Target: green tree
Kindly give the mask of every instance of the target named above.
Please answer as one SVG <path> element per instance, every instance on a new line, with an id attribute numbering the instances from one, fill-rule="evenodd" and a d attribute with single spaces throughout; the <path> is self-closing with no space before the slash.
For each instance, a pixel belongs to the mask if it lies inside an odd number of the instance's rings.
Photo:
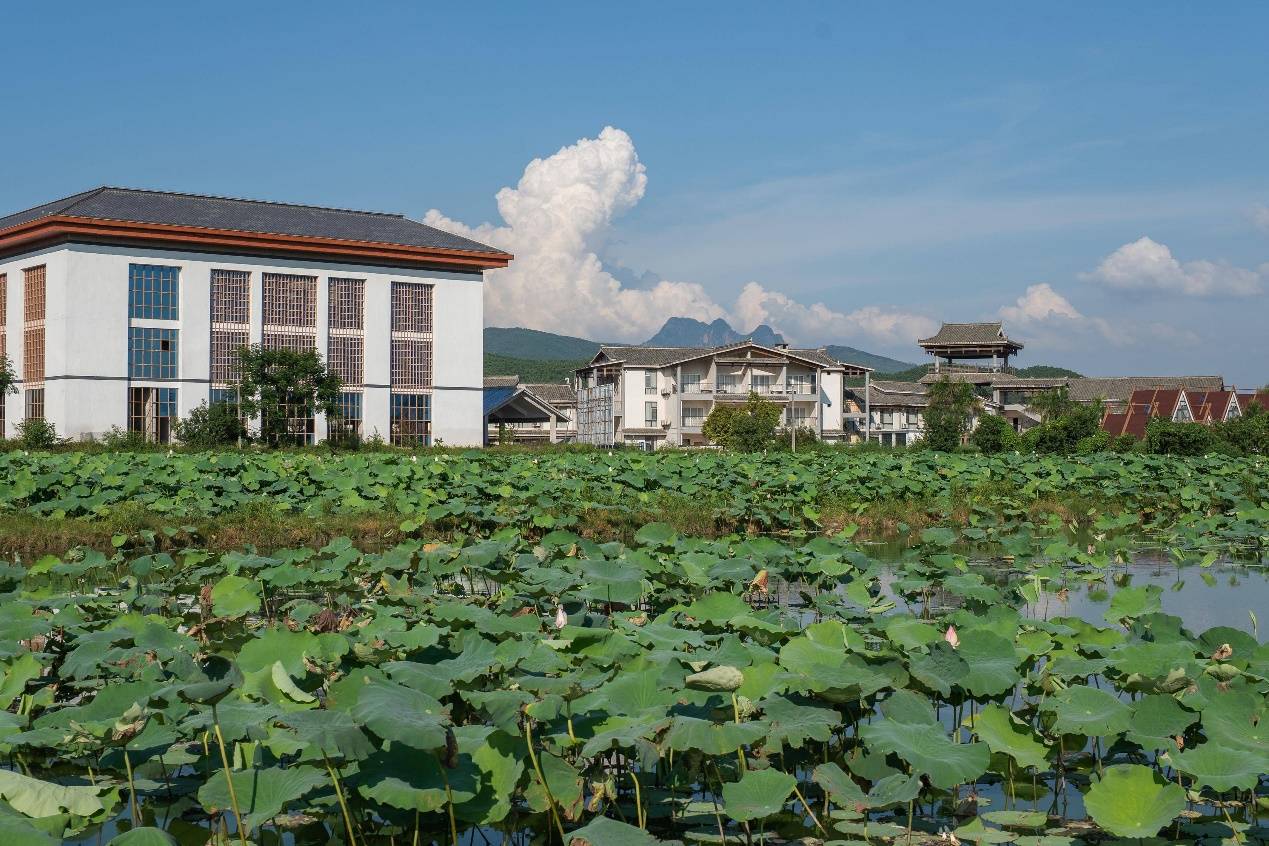
<path id="1" fill-rule="evenodd" d="M 769 448 L 773 443 L 781 412 L 779 406 L 751 392 L 745 403 L 737 405 L 718 402 L 704 421 L 702 432 L 711 442 L 733 451 L 754 452 Z"/>
<path id="2" fill-rule="evenodd" d="M 954 382 L 946 377 L 930 386 L 928 404 L 924 415 L 926 427 L 925 440 L 928 447 L 936 451 L 951 452 L 961 445 L 961 441 L 970 424 L 971 415 L 977 401 L 971 386 L 965 382 Z"/>
<path id="3" fill-rule="evenodd" d="M 1032 397 L 1029 406 L 1040 415 L 1041 422 L 1047 422 L 1070 412 L 1077 404 L 1070 399 L 1067 387 L 1061 386 L 1054 389 L 1043 391 Z"/>
<path id="4" fill-rule="evenodd" d="M 1024 433 L 1020 442 L 1024 449 L 1040 453 L 1069 454 L 1077 451 L 1081 441 L 1097 434 L 1101 429 L 1101 422 L 1104 416 L 1102 403 L 1098 401 L 1087 405 L 1071 402 L 1061 414 L 1048 419 Z"/>
<path id="5" fill-rule="evenodd" d="M 0 355 L 0 410 L 3 410 L 6 403 L 6 399 L 9 394 L 18 394 L 16 375 L 11 362 L 6 355 Z M 0 441 L 5 437 L 4 427 L 0 425 Z M 0 419 L 4 419 L 8 415 L 0 414 Z"/>
<path id="6" fill-rule="evenodd" d="M 997 414 L 988 414 L 980 417 L 977 426 L 970 435 L 970 443 L 979 449 L 983 454 L 994 454 L 1016 449 L 1018 440 L 1017 436 L 1008 420 Z"/>
<path id="7" fill-rule="evenodd" d="M 260 421 L 260 438 L 266 445 L 277 446 L 287 442 L 290 435 L 289 420 L 311 418 L 317 410 L 335 418 L 339 411 L 340 383 L 338 377 L 327 369 L 316 351 L 302 352 L 251 346 L 238 349 L 241 376 L 238 388 L 242 415 L 248 418 L 258 417 Z"/>

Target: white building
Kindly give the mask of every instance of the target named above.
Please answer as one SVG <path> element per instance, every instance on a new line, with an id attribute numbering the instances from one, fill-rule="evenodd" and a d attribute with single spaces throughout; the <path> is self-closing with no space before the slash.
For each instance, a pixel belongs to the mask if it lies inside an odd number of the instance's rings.
<path id="1" fill-rule="evenodd" d="M 166 441 L 176 421 L 204 402 L 226 397 L 235 376 L 235 350 L 244 345 L 319 351 L 344 384 L 343 420 L 365 437 L 379 436 L 400 444 L 480 444 L 483 438 L 482 381 L 483 270 L 506 266 L 511 255 L 397 215 L 117 188 L 100 188 L 0 219 L 0 347 L 19 375 L 21 394 L 7 396 L 0 431 L 10 438 L 24 417 L 48 419 L 63 438 L 99 435 L 115 425 Z M 292 421 L 297 442 L 320 440 L 328 433 L 325 419 Z"/>
<path id="2" fill-rule="evenodd" d="M 603 346 L 589 365 L 578 371 L 577 408 L 577 441 L 602 445 L 622 443 L 652 449 L 668 445 L 702 445 L 707 443 L 702 431 L 704 420 L 717 403 L 743 403 L 751 392 L 782 405 L 782 426 L 809 428 L 824 441 L 848 441 L 857 423 L 862 426 L 862 416 L 846 409 L 843 380 L 848 376 L 868 376 L 870 369 L 837 361 L 821 350 L 791 349 L 784 345 L 767 347 L 747 341 L 715 348 Z"/>

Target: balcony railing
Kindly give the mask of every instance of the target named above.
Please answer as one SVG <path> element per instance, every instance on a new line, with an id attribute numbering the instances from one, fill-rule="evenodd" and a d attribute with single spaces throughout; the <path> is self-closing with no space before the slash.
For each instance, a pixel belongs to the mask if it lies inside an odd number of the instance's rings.
<path id="1" fill-rule="evenodd" d="M 815 396 L 818 392 L 815 385 L 798 383 L 757 385 L 748 385 L 741 383 L 721 383 L 694 382 L 684 384 L 680 392 L 687 394 L 697 393 L 747 396 L 750 392 L 770 396 Z"/>

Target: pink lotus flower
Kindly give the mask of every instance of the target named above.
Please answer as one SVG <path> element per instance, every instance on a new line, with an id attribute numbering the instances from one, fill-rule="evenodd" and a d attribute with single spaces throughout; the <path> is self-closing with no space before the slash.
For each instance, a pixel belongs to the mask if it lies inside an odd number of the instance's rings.
<path id="1" fill-rule="evenodd" d="M 557 629 L 561 629 L 567 625 L 568 621 L 568 617 L 562 605 L 558 605 L 555 620 L 555 626 Z"/>
<path id="2" fill-rule="evenodd" d="M 944 636 L 944 640 L 955 650 L 959 645 L 959 639 L 955 626 L 949 625 Z"/>

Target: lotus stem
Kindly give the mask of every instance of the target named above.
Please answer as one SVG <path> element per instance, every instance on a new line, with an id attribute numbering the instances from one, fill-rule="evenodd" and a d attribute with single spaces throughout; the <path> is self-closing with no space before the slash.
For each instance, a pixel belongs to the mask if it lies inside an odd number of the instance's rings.
<path id="1" fill-rule="evenodd" d="M 236 792 L 232 779 L 229 761 L 226 751 L 222 732 L 213 706 L 213 727 L 220 753 L 232 809 L 234 812 L 241 846 L 248 846 L 246 836 L 246 827 L 237 801 Z"/>
<path id="2" fill-rule="evenodd" d="M 350 846 L 356 846 L 356 839 L 348 806 L 339 778 L 328 757 L 323 753 L 323 758 L 326 767 L 336 791 L 337 797 L 345 824 L 346 831 L 349 838 Z"/>
<path id="3" fill-rule="evenodd" d="M 447 800 L 447 808 L 451 837 L 453 846 L 459 846 L 454 806 L 454 802 L 452 790 L 447 776 L 445 772 L 445 765 L 442 763 L 441 772 L 445 785 Z"/>
<path id="4" fill-rule="evenodd" d="M 806 812 L 820 832 L 826 835 L 829 833 L 820 821 L 801 792 L 795 782 L 793 789 L 795 795 L 803 806 Z"/>
<path id="5" fill-rule="evenodd" d="M 742 775 L 747 769 L 743 746 L 737 746 L 737 751 L 739 771 Z M 731 696 L 733 707 L 734 718 L 737 725 L 741 723 L 737 695 L 733 692 Z"/>
<path id="6" fill-rule="evenodd" d="M 627 768 L 627 773 L 630 777 L 634 785 L 636 809 L 636 817 L 638 826 L 642 829 L 646 829 L 646 820 L 644 814 L 641 797 L 641 790 L 639 780 L 633 769 Z"/>
<path id="7" fill-rule="evenodd" d="M 534 750 L 531 726 L 532 718 L 526 715 L 524 723 L 527 751 L 536 774 L 543 788 L 547 798 L 551 816 L 559 833 L 562 843 L 567 844 L 567 839 L 564 832 L 561 821 L 556 809 L 556 802 L 541 768 Z"/>
<path id="8" fill-rule="evenodd" d="M 123 754 L 128 781 L 129 789 L 129 804 L 132 821 L 134 827 L 141 826 L 139 806 L 137 799 L 133 771 L 126 745 L 123 750 Z"/>

